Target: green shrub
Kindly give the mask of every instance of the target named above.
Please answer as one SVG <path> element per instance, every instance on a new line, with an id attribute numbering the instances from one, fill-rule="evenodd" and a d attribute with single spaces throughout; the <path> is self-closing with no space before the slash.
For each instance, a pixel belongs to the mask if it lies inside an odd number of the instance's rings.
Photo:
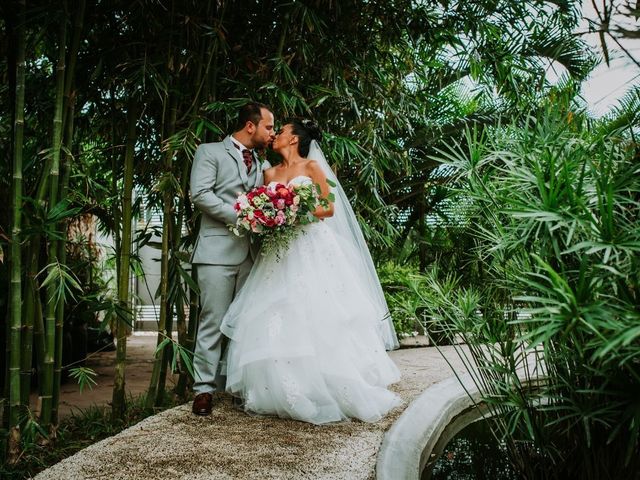
<path id="1" fill-rule="evenodd" d="M 640 178 L 639 145 L 633 141 L 632 123 L 613 131 L 568 110 L 566 103 L 556 97 L 545 111 L 481 133 L 467 130 L 464 144 L 442 153 L 442 160 L 456 167 L 463 197 L 472 199 L 470 232 L 477 240 L 474 257 L 480 260 L 477 277 L 470 284 L 451 271 L 448 275 L 433 270 L 423 278 L 426 286 L 415 291 L 429 314 L 431 327 L 461 336 L 468 345 L 458 353 L 475 368 L 474 378 L 495 415 L 495 431 L 508 443 L 514 465 L 525 478 L 636 478 L 640 467 L 640 253 Z M 537 377 L 533 363 L 546 378 L 534 388 L 518 380 L 518 369 L 531 379 Z"/>
<path id="2" fill-rule="evenodd" d="M 393 262 L 386 262 L 378 268 L 379 279 L 383 288 L 396 331 L 400 337 L 412 336 L 425 333 L 421 318 L 420 299 L 415 294 L 416 282 L 420 282 L 418 267 L 414 265 L 399 265 Z"/>

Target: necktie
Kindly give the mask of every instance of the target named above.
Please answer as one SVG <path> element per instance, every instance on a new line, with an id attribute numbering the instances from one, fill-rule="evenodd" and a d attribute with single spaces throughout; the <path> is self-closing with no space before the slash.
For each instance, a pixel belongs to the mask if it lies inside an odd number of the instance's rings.
<path id="1" fill-rule="evenodd" d="M 241 152 L 243 157 L 244 163 L 245 164 L 247 169 L 248 174 L 251 170 L 253 158 L 252 153 L 251 151 L 247 149 L 243 149 Z"/>
<path id="2" fill-rule="evenodd" d="M 247 149 L 242 149 L 241 146 L 234 142 L 232 142 L 232 143 L 236 149 L 241 150 L 241 152 L 243 159 L 245 165 L 247 169 L 247 173 L 249 173 L 251 169 L 252 165 L 253 157 L 251 150 Z"/>

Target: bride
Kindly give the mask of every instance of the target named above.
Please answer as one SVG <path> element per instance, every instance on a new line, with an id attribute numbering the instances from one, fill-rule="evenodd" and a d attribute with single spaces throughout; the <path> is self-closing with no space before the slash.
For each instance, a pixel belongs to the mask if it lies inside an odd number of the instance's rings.
<path id="1" fill-rule="evenodd" d="M 319 424 L 354 418 L 369 422 L 376 421 L 401 402 L 398 396 L 385 388 L 400 379 L 400 372 L 384 350 L 397 348 L 398 344 L 385 300 L 366 244 L 348 201 L 317 143 L 321 136 L 318 127 L 310 121 L 293 120 L 281 129 L 272 147 L 284 158 L 282 163 L 265 171 L 265 183 L 303 184 L 312 182 L 320 185 L 323 197 L 327 198 L 330 190 L 327 178 L 335 182 L 335 201 L 327 211 L 320 206 L 314 214 L 323 221 L 301 227 L 305 231 L 294 239 L 279 260 L 273 255 L 259 257 L 243 287 L 231 305 L 222 322 L 221 330 L 230 340 L 227 353 L 227 392 L 243 398 L 245 411 L 261 414 L 269 414 Z"/>

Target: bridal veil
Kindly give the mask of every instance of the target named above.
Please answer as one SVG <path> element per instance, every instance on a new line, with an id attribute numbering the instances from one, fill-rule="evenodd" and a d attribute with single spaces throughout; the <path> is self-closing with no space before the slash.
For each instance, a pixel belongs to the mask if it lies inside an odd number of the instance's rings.
<path id="1" fill-rule="evenodd" d="M 308 158 L 317 161 L 328 179 L 336 184 L 333 190 L 335 195 L 334 208 L 334 215 L 324 221 L 342 242 L 348 259 L 361 281 L 362 288 L 367 292 L 374 303 L 374 307 L 376 311 L 375 326 L 387 350 L 393 350 L 398 348 L 399 344 L 387 303 L 369 250 L 354 212 L 348 199 L 335 174 L 329 165 L 318 143 L 313 139 L 310 147 Z"/>

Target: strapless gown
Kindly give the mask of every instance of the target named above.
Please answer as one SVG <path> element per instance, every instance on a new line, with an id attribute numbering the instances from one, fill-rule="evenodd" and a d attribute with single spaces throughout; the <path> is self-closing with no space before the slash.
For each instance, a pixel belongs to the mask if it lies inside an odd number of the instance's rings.
<path id="1" fill-rule="evenodd" d="M 400 398 L 385 387 L 400 379 L 400 372 L 388 355 L 376 326 L 376 312 L 349 265 L 339 240 L 323 221 L 302 227 L 305 232 L 294 239 L 279 260 L 272 256 L 259 256 L 243 287 L 235 298 L 223 320 L 221 330 L 229 339 L 226 362 L 227 392 L 243 398 L 245 410 L 259 414 L 273 415 L 319 424 L 354 418 L 369 422 L 375 422 L 401 403 Z M 312 182 L 309 177 L 299 176 L 289 183 Z"/>

